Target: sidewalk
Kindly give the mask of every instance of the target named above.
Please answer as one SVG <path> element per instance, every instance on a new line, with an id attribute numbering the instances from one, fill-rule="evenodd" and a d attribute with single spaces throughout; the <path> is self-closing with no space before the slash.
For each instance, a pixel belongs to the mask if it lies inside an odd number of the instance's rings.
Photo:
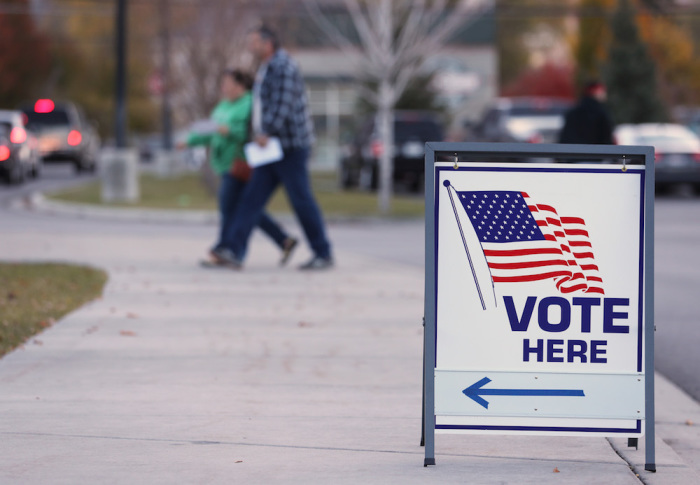
<path id="1" fill-rule="evenodd" d="M 700 406 L 657 375 L 657 474 L 643 471 L 644 449 L 628 449 L 624 440 L 596 438 L 436 435 L 436 467 L 423 468 L 423 449 L 419 447 L 421 411 L 423 272 L 419 268 L 345 252 L 337 253 L 338 267 L 330 272 L 309 273 L 276 268 L 277 250 L 258 239 L 244 272 L 199 269 L 193 260 L 210 241 L 195 237 L 173 238 L 170 232 L 148 238 L 120 228 L 103 235 L 89 231 L 56 231 L 45 215 L 33 224 L 23 212 L 0 213 L 5 230 L 0 235 L 4 259 L 83 261 L 106 269 L 111 276 L 103 297 L 79 310 L 0 361 L 0 483 L 9 484 L 333 483 L 608 484 L 700 484 Z M 294 263 L 301 262 L 308 254 L 297 254 Z"/>

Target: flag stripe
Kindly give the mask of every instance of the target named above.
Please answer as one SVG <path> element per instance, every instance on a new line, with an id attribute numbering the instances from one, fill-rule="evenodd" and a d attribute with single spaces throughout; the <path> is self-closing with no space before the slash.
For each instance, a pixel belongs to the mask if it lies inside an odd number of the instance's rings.
<path id="1" fill-rule="evenodd" d="M 554 277 L 567 275 L 567 272 L 549 272 L 547 273 L 538 274 L 519 276 L 494 276 L 494 282 L 519 282 L 534 281 L 554 278 Z"/>

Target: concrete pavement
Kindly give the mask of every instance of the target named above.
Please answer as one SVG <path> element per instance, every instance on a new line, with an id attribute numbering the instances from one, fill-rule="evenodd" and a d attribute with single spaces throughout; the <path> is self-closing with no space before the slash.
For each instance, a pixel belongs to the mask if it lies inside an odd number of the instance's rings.
<path id="1" fill-rule="evenodd" d="M 337 252 L 338 267 L 330 272 L 306 273 L 276 267 L 277 250 L 257 235 L 245 271 L 203 270 L 194 263 L 210 242 L 204 231 L 181 238 L 173 227 L 143 235 L 122 221 L 106 232 L 91 222 L 71 219 L 67 230 L 65 218 L 17 210 L 0 212 L 0 245 L 5 259 L 75 261 L 104 268 L 111 276 L 102 298 L 81 308 L 0 361 L 0 484 L 344 483 L 603 484 L 700 484 L 700 406 L 663 378 L 657 375 L 657 474 L 643 471 L 644 451 L 630 449 L 619 439 L 556 437 L 437 435 L 435 467 L 424 468 L 420 439 L 423 270 L 414 266 L 346 251 Z M 354 229 L 334 225 L 330 232 L 333 239 L 345 237 Z M 291 263 L 300 263 L 309 255 L 302 250 Z"/>

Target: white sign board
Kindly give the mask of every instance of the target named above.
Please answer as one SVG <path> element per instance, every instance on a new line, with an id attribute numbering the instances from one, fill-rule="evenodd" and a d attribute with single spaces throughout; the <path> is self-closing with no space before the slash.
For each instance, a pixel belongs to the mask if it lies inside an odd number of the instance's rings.
<path id="1" fill-rule="evenodd" d="M 471 163 L 459 165 L 437 162 L 435 166 L 435 429 L 442 432 L 479 432 L 621 436 L 641 436 L 645 417 L 644 317 L 644 166 L 562 163 L 553 164 Z"/>

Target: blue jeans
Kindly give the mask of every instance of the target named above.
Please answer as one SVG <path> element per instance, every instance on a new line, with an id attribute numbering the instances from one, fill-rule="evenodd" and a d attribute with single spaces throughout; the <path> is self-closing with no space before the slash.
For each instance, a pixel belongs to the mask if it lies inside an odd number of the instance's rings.
<path id="1" fill-rule="evenodd" d="M 227 172 L 221 175 L 218 197 L 219 208 L 221 217 L 220 226 L 219 239 L 215 247 L 220 248 L 224 247 L 225 236 L 232 227 L 236 212 L 240 205 L 247 183 L 234 177 Z M 289 237 L 279 224 L 266 213 L 261 211 L 256 222 L 258 227 L 274 241 L 280 248 L 284 248 L 284 242 Z"/>
<path id="2" fill-rule="evenodd" d="M 251 180 L 247 184 L 233 221 L 225 237 L 223 246 L 231 250 L 236 257 L 242 261 L 246 254 L 249 237 L 270 198 L 279 184 L 283 185 L 296 216 L 315 255 L 324 258 L 331 258 L 331 250 L 320 211 L 311 189 L 307 164 L 309 149 L 289 149 L 284 151 L 284 156 L 281 161 L 258 167 L 254 170 Z"/>

